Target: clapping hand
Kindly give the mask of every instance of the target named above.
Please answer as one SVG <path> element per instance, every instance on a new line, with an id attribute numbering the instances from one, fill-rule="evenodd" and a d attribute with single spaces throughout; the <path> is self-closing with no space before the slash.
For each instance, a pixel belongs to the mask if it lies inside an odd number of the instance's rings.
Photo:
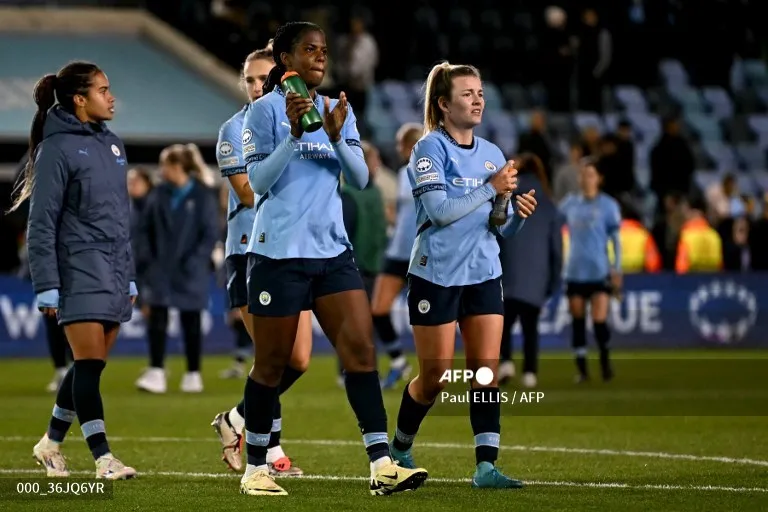
<path id="1" fill-rule="evenodd" d="M 537 205 L 537 202 L 534 196 L 535 194 L 535 190 L 531 189 L 528 193 L 517 195 L 516 198 L 517 213 L 521 218 L 525 219 L 534 213 Z"/>
<path id="2" fill-rule="evenodd" d="M 323 120 L 324 129 L 328 135 L 331 142 L 337 142 L 341 137 L 341 131 L 346 119 L 348 111 L 348 104 L 345 93 L 341 91 L 337 105 L 331 111 L 330 106 L 330 99 L 327 97 L 324 98 L 324 107 L 325 105 Z"/>

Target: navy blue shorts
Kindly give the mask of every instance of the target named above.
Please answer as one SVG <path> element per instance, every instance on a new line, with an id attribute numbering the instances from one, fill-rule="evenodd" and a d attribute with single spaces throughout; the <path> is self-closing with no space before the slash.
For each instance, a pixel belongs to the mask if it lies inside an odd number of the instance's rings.
<path id="1" fill-rule="evenodd" d="M 296 315 L 302 311 L 312 309 L 314 300 L 327 295 L 353 290 L 364 290 L 363 281 L 350 249 L 336 257 L 325 259 L 296 258 L 279 260 L 252 253 L 248 254 L 248 312 L 257 316 L 279 317 Z"/>
<path id="2" fill-rule="evenodd" d="M 581 297 L 586 300 L 590 299 L 594 294 L 601 293 L 611 294 L 613 290 L 609 277 L 599 281 L 582 282 L 568 281 L 566 283 L 566 296 L 570 297 L 575 296 Z"/>
<path id="3" fill-rule="evenodd" d="M 468 316 L 493 314 L 504 315 L 503 291 L 500 277 L 473 285 L 444 287 L 430 282 L 414 275 L 408 274 L 408 306 L 411 325 L 431 326 L 444 324 L 463 319 Z"/>
<path id="4" fill-rule="evenodd" d="M 232 309 L 243 307 L 248 304 L 247 273 L 247 256 L 243 254 L 234 254 L 227 257 L 225 261 L 226 277 L 226 286 L 229 308 Z"/>
<path id="5" fill-rule="evenodd" d="M 406 280 L 408 276 L 408 272 L 410 263 L 408 260 L 397 260 L 389 258 L 385 260 L 381 274 L 391 275 Z"/>

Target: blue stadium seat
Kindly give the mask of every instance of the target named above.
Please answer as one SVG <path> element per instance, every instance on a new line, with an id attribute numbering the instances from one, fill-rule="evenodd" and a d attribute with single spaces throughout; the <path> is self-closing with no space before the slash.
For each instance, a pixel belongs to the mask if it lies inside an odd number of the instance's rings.
<path id="1" fill-rule="evenodd" d="M 391 80 L 385 80 L 380 85 L 380 89 L 384 98 L 385 106 L 393 107 L 413 104 L 411 93 L 403 82 Z"/>
<path id="2" fill-rule="evenodd" d="M 636 178 L 640 178 L 637 174 L 640 169 L 644 169 L 648 170 L 650 167 L 650 153 L 653 146 L 649 144 L 641 143 L 635 143 L 635 157 L 634 159 L 636 171 Z M 647 181 L 644 186 L 646 187 L 650 185 L 650 171 L 648 171 Z"/>
<path id="3" fill-rule="evenodd" d="M 529 131 L 530 125 L 530 119 L 531 115 L 530 111 L 520 111 L 514 114 L 513 114 L 515 121 L 516 126 L 519 133 L 524 133 Z"/>
<path id="4" fill-rule="evenodd" d="M 757 189 L 760 194 L 768 194 L 768 170 L 764 169 L 758 170 L 753 170 L 751 174 L 753 176 Z"/>
<path id="5" fill-rule="evenodd" d="M 661 124 L 658 116 L 652 114 L 635 112 L 627 113 L 627 117 L 633 127 L 634 131 L 638 138 L 638 141 L 649 145 L 653 145 L 661 135 Z"/>
<path id="6" fill-rule="evenodd" d="M 706 192 L 707 189 L 713 185 L 721 181 L 723 176 L 723 173 L 717 171 L 707 170 L 700 170 L 695 170 L 694 177 L 694 183 L 702 192 Z"/>
<path id="7" fill-rule="evenodd" d="M 710 110 L 715 117 L 719 119 L 723 119 L 733 117 L 734 109 L 733 103 L 728 93 L 722 87 L 706 87 L 702 89 L 702 95 L 704 100 L 708 105 Z"/>
<path id="8" fill-rule="evenodd" d="M 651 176 L 650 169 L 648 165 L 648 154 L 647 149 L 644 153 L 645 165 L 640 165 L 641 162 L 636 158 L 635 168 L 634 172 L 636 181 L 639 187 L 643 190 L 648 190 L 650 187 L 650 182 Z M 636 157 L 639 156 L 636 148 Z"/>
<path id="9" fill-rule="evenodd" d="M 509 83 L 502 86 L 502 92 L 508 106 L 513 110 L 519 110 L 529 108 L 530 104 L 528 95 L 523 87 L 518 84 Z"/>
<path id="10" fill-rule="evenodd" d="M 713 117 L 700 113 L 686 112 L 684 117 L 686 122 L 695 133 L 700 140 L 705 142 L 710 141 L 720 141 L 723 139 L 722 130 L 717 120 Z"/>
<path id="11" fill-rule="evenodd" d="M 721 171 L 733 172 L 737 167 L 737 162 L 735 154 L 731 146 L 722 142 L 712 141 L 708 141 L 703 145 L 704 153 L 714 162 L 716 170 Z"/>
<path id="12" fill-rule="evenodd" d="M 749 116 L 748 121 L 749 126 L 760 140 L 761 144 L 768 143 L 768 115 L 762 114 L 756 114 Z"/>
<path id="13" fill-rule="evenodd" d="M 515 156 L 517 151 L 517 137 L 512 137 L 510 138 L 495 138 L 493 141 L 501 150 L 507 159 L 509 159 Z"/>
<path id="14" fill-rule="evenodd" d="M 743 71 L 747 84 L 753 87 L 757 87 L 768 86 L 768 70 L 765 63 L 762 60 L 752 59 L 743 61 Z"/>
<path id="15" fill-rule="evenodd" d="M 514 120 L 511 114 L 502 110 L 496 111 L 489 111 L 484 114 L 484 121 L 483 125 L 487 126 L 492 133 L 494 138 L 510 138 L 517 139 L 517 134 L 518 134 Z"/>
<path id="16" fill-rule="evenodd" d="M 659 71 L 667 87 L 672 86 L 685 85 L 689 83 L 688 74 L 683 65 L 677 60 L 670 59 L 661 61 L 659 65 Z"/>
<path id="17" fill-rule="evenodd" d="M 613 113 L 603 115 L 603 124 L 607 133 L 613 133 L 617 130 L 618 124 L 622 116 L 621 115 Z"/>
<path id="18" fill-rule="evenodd" d="M 574 116 L 574 124 L 580 132 L 588 128 L 593 127 L 597 129 L 601 134 L 605 133 L 605 127 L 601 116 L 593 112 L 577 112 Z"/>
<path id="19" fill-rule="evenodd" d="M 736 146 L 736 153 L 741 169 L 748 171 L 755 169 L 762 169 L 766 167 L 766 159 L 765 150 L 758 145 L 752 144 L 740 144 Z"/>
<path id="20" fill-rule="evenodd" d="M 422 115 L 409 104 L 396 104 L 391 109 L 391 114 L 398 126 L 406 123 L 415 122 L 420 122 L 422 119 Z"/>
<path id="21" fill-rule="evenodd" d="M 624 110 L 630 112 L 647 112 L 648 105 L 641 89 L 635 86 L 627 85 L 616 86 L 615 93 L 616 98 Z"/>
<path id="22" fill-rule="evenodd" d="M 489 82 L 483 83 L 483 87 L 485 102 L 485 108 L 488 110 L 501 110 L 504 108 L 501 94 L 498 88 L 494 84 Z"/>
<path id="23" fill-rule="evenodd" d="M 740 174 L 736 176 L 737 184 L 738 189 L 741 195 L 744 195 L 754 197 L 759 195 L 759 188 L 754 178 L 751 174 Z"/>
<path id="24" fill-rule="evenodd" d="M 365 111 L 366 121 L 372 132 L 372 137 L 374 144 L 380 147 L 387 147 L 392 145 L 398 126 L 396 122 L 388 109 L 379 107 L 373 107 Z"/>
<path id="25" fill-rule="evenodd" d="M 701 96 L 696 88 L 686 85 L 675 84 L 667 86 L 667 93 L 680 105 L 684 112 L 689 112 L 700 113 L 705 110 L 703 101 Z"/>

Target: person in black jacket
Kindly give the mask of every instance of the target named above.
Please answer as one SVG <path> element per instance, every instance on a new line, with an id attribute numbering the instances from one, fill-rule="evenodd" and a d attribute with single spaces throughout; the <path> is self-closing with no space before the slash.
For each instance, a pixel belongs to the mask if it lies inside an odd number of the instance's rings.
<path id="1" fill-rule="evenodd" d="M 142 214 L 147 203 L 147 198 L 153 187 L 151 175 L 148 169 L 138 166 L 129 170 L 127 175 L 128 183 L 128 190 L 131 201 L 131 217 L 130 221 L 131 231 L 131 239 L 136 240 L 139 238 Z M 148 316 L 148 308 L 141 303 L 139 295 L 136 306 L 140 308 L 146 320 Z M 136 279 L 138 288 L 141 289 L 143 284 L 142 276 L 137 274 Z M 137 256 L 137 249 L 134 243 L 134 260 Z"/>
<path id="2" fill-rule="evenodd" d="M 539 344 L 538 339 L 538 322 L 542 306 L 559 290 L 562 267 L 562 235 L 563 219 L 551 197 L 551 192 L 543 164 L 538 156 L 525 152 L 518 158 L 519 186 L 522 190 L 542 190 L 536 214 L 527 219 L 528 226 L 514 237 L 499 238 L 504 300 L 504 324 L 501 346 L 501 361 L 498 372 L 500 384 L 505 384 L 516 374 L 512 358 L 512 329 L 519 318 L 521 324 L 523 339 L 523 386 L 536 387 L 537 381 Z"/>
<path id="3" fill-rule="evenodd" d="M 211 256 L 219 235 L 217 198 L 214 191 L 205 186 L 197 177 L 205 174 L 195 161 L 193 150 L 185 145 L 173 145 L 163 150 L 160 159 L 164 183 L 155 187 L 149 195 L 143 212 L 137 240 L 137 271 L 144 281 L 141 296 L 142 302 L 149 306 L 148 331 L 150 350 L 150 366 L 135 383 L 140 390 L 156 393 L 165 393 L 167 386 L 164 368 L 169 308 L 178 308 L 184 337 L 187 371 L 182 379 L 181 390 L 185 392 L 202 392 L 203 384 L 200 372 L 202 343 L 201 312 L 208 307 L 212 271 Z"/>
<path id="4" fill-rule="evenodd" d="M 33 449 L 33 457 L 46 468 L 48 476 L 69 476 L 69 470 L 59 448 L 75 416 L 79 420 L 82 432 L 95 460 L 97 478 L 122 479 L 134 477 L 136 470 L 126 466 L 111 454 L 105 431 L 103 406 L 99 387 L 107 356 L 117 337 L 120 323 L 131 319 L 133 298 L 137 295 L 129 227 L 129 201 L 126 184 L 126 163 L 124 144 L 104 124 L 114 116 L 114 101 L 106 75 L 94 63 L 72 62 L 55 74 L 46 75 L 35 85 L 34 98 L 38 108 L 33 120 L 30 137 L 30 160 L 12 210 L 30 198 L 27 242 L 31 277 L 38 307 L 47 316 L 57 315 L 73 353 L 74 363 L 60 385 L 47 433 Z"/>

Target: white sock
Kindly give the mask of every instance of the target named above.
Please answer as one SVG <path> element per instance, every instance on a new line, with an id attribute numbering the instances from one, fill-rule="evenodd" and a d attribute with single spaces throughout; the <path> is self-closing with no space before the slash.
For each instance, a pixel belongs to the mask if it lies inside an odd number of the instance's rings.
<path id="1" fill-rule="evenodd" d="M 247 464 L 245 472 L 243 478 L 247 478 L 248 477 L 255 472 L 260 470 L 267 471 L 268 471 L 268 467 L 266 464 L 257 466 L 249 464 Z"/>
<path id="2" fill-rule="evenodd" d="M 392 459 L 388 456 L 384 456 L 370 463 L 370 468 L 372 476 L 378 469 L 384 466 L 392 464 Z"/>
<path id="3" fill-rule="evenodd" d="M 407 358 L 403 355 L 401 355 L 391 361 L 390 363 L 390 367 L 394 369 L 400 369 L 404 367 L 407 363 Z"/>
<path id="4" fill-rule="evenodd" d="M 285 453 L 280 445 L 270 448 L 268 448 L 266 458 L 267 463 L 273 463 L 282 458 L 285 457 Z"/>
<path id="5" fill-rule="evenodd" d="M 245 421 L 243 417 L 239 414 L 236 406 L 229 411 L 228 416 L 229 421 L 238 433 L 242 433 L 245 427 Z"/>

